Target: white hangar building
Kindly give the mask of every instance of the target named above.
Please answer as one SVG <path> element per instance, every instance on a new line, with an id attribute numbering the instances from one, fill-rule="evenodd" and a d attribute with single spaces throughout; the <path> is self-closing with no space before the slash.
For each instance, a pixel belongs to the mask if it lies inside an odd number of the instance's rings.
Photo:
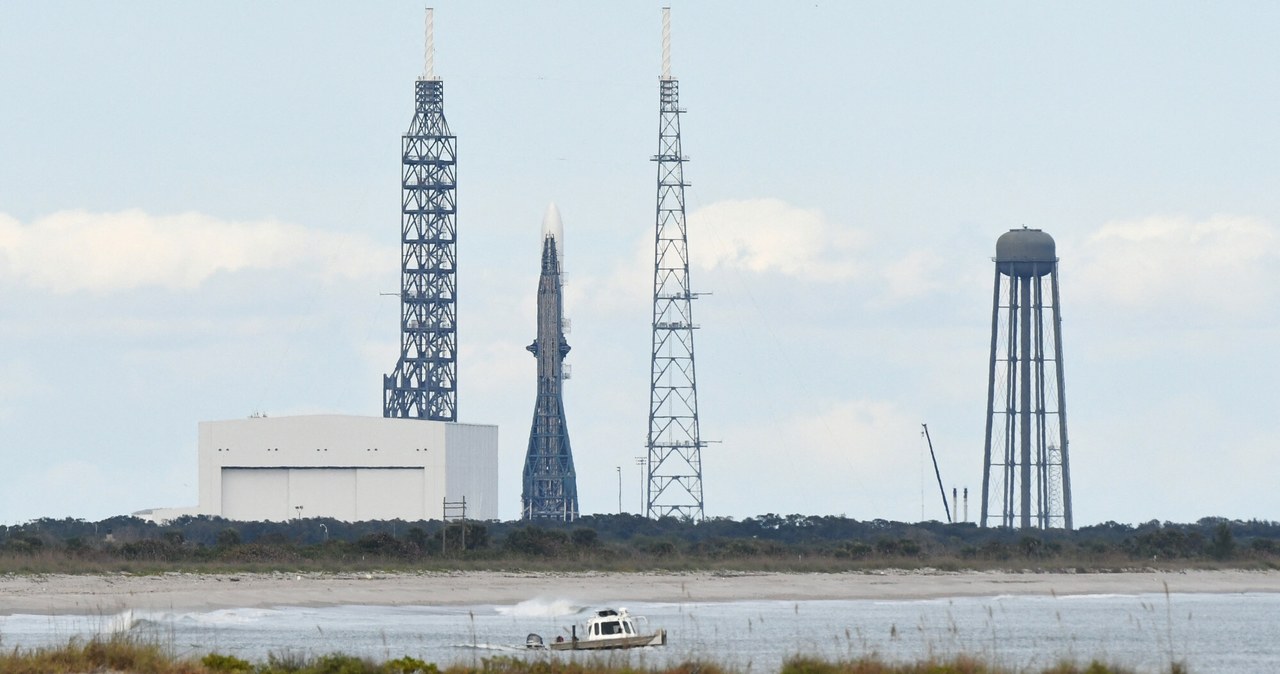
<path id="1" fill-rule="evenodd" d="M 240 521 L 280 521 L 298 518 L 326 517 L 347 521 L 444 519 L 444 502 L 464 502 L 467 519 L 498 519 L 498 426 L 449 423 L 410 419 L 335 415 L 287 416 L 199 422 L 199 505 L 194 509 L 159 509 L 138 515 L 164 520 L 187 514 L 213 515 Z M 457 508 L 450 508 L 450 519 L 460 516 Z"/>

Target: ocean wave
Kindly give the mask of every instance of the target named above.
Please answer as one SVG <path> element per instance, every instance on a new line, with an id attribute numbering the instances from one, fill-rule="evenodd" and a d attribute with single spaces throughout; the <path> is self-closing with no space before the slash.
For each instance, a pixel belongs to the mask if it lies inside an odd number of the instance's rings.
<path id="1" fill-rule="evenodd" d="M 176 617 L 181 621 L 200 625 L 225 626 L 251 624 L 285 615 L 283 611 L 276 609 L 246 608 L 235 608 L 233 609 L 221 609 L 205 612 L 195 612 L 182 614 Z"/>
<path id="2" fill-rule="evenodd" d="M 103 620 L 98 629 L 99 634 L 104 635 L 124 634 L 129 632 L 139 625 L 142 619 L 131 609 L 127 609 L 116 614 L 107 616 L 102 616 Z"/>

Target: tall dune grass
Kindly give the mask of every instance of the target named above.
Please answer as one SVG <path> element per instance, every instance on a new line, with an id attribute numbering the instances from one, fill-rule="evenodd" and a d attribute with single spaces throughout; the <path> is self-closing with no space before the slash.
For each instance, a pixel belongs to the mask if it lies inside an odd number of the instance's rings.
<path id="1" fill-rule="evenodd" d="M 707 661 L 692 661 L 664 667 L 638 667 L 612 659 L 563 659 L 500 657 L 482 659 L 479 663 L 440 666 L 407 656 L 381 662 L 340 654 L 306 657 L 293 655 L 271 656 L 264 662 L 249 662 L 235 657 L 213 653 L 199 658 L 180 658 L 158 643 L 122 635 L 85 640 L 74 639 L 64 646 L 0 652 L 0 672 L 7 674 L 739 674 L 735 669 Z M 961 655 L 942 659 L 935 658 L 905 663 L 887 662 L 873 656 L 835 661 L 796 656 L 784 662 L 777 674 L 1036 674 L 1129 674 L 1133 671 L 1095 661 L 1085 664 L 1064 662 L 1039 670 L 1009 669 L 974 657 Z M 1169 674 L 1187 674 L 1183 666 L 1174 662 L 1167 670 Z"/>

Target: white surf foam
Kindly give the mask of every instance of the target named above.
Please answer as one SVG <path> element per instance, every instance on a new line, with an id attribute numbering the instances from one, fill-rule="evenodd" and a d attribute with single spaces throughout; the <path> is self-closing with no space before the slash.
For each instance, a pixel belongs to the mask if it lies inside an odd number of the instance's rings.
<path id="1" fill-rule="evenodd" d="M 500 615 L 518 617 L 556 617 L 577 614 L 582 610 L 582 606 L 574 603 L 572 600 L 560 598 L 543 598 L 539 597 L 521 602 L 513 606 L 499 606 L 494 608 Z"/>
<path id="2" fill-rule="evenodd" d="M 100 634 L 104 635 L 123 634 L 128 632 L 140 623 L 140 619 L 131 609 L 127 609 L 114 615 L 104 616 L 98 630 Z"/>

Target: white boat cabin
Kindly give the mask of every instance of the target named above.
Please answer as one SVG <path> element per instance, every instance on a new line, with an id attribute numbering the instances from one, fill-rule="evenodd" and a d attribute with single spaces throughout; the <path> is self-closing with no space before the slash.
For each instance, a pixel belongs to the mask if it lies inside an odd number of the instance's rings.
<path id="1" fill-rule="evenodd" d="M 587 620 L 587 632 L 586 639 L 591 640 L 624 637 L 631 637 L 637 635 L 634 619 L 630 616 L 625 608 L 616 610 L 610 609 L 601 610 Z"/>

